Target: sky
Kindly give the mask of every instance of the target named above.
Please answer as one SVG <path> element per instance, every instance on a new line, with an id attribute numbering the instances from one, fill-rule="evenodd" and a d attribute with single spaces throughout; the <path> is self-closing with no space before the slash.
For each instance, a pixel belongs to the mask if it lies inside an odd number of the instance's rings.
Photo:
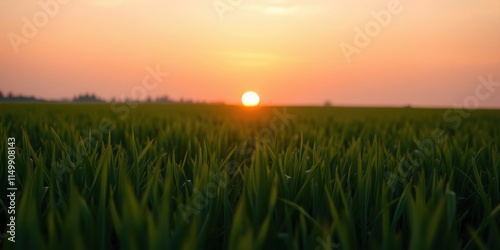
<path id="1" fill-rule="evenodd" d="M 74 0 L 2 0 L 0 4 L 0 90 L 4 93 L 31 95 L 49 99 L 70 98 L 82 93 L 94 93 L 106 99 L 142 98 L 164 96 L 200 101 L 239 104 L 241 95 L 248 90 L 257 91 L 263 105 L 322 105 L 327 101 L 334 105 L 363 106 L 407 106 L 438 107 L 469 106 L 500 109 L 500 0 L 383 0 L 361 1 L 329 0 Z M 150 71 L 161 72 L 161 80 L 145 87 L 143 79 L 155 80 Z"/>

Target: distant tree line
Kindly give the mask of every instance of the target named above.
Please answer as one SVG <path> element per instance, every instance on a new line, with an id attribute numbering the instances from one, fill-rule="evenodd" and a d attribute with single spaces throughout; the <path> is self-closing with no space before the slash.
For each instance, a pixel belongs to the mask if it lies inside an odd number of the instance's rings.
<path id="1" fill-rule="evenodd" d="M 89 93 L 78 95 L 71 99 L 52 100 L 48 100 L 37 98 L 33 96 L 13 95 L 15 94 L 9 93 L 6 97 L 1 90 L 0 93 L 0 102 L 52 102 L 75 103 L 106 103 L 107 101 L 101 98 L 94 94 L 89 94 Z M 188 104 L 193 103 L 206 103 L 204 102 L 197 102 L 187 99 L 181 98 L 177 101 L 172 99 L 167 96 L 161 96 L 156 98 L 148 97 L 147 96 L 146 100 L 135 100 L 128 98 L 123 99 L 125 100 L 117 100 L 116 98 L 112 98 L 110 102 L 113 103 L 130 103 L 128 102 L 137 103 L 184 103 Z"/>
<path id="2" fill-rule="evenodd" d="M 8 101 L 15 102 L 39 102 L 44 100 L 41 100 L 34 98 L 36 97 L 30 96 L 24 96 L 22 95 L 16 96 L 11 93 L 10 93 L 6 96 L 3 95 L 3 92 L 0 91 L 0 102 L 4 102 Z"/>

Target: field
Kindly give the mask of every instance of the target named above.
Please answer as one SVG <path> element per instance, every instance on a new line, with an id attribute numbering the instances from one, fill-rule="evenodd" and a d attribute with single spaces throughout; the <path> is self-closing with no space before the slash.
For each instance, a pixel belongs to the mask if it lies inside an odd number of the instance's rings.
<path id="1" fill-rule="evenodd" d="M 0 162 L 1 228 L 3 249 L 325 249 L 492 249 L 500 244 L 500 111 L 394 108 L 268 107 L 248 108 L 218 105 L 171 105 L 139 104 L 135 106 L 103 104 L 0 104 Z M 8 165 L 15 166 L 16 187 L 15 214 L 15 244 L 8 241 L 9 203 Z M 8 140 L 15 137 L 15 161 L 8 163 Z"/>

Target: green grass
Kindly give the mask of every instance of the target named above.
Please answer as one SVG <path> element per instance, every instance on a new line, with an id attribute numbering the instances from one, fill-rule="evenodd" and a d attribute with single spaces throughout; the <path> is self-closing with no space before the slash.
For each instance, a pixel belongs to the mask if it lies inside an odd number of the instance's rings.
<path id="1" fill-rule="evenodd" d="M 286 124 L 275 114 L 285 112 L 283 108 L 264 107 L 250 110 L 239 107 L 200 105 L 139 105 L 135 107 L 101 105 L 21 104 L 0 104 L 0 163 L 7 166 L 7 138 L 16 137 L 16 170 L 17 182 L 16 245 L 2 239 L 2 249 L 296 249 L 493 249 L 500 244 L 500 189 L 499 185 L 500 153 L 500 111 L 475 111 L 467 118 L 458 117 L 458 112 L 445 115 L 447 110 L 413 109 L 290 107 L 285 111 L 294 116 Z M 0 172 L 0 228 L 3 235 L 7 222 L 7 167 Z"/>

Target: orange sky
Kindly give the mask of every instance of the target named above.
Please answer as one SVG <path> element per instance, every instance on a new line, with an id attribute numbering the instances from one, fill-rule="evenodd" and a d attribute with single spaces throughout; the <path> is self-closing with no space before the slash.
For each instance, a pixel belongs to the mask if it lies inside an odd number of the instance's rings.
<path id="1" fill-rule="evenodd" d="M 45 9 L 37 0 L 0 1 L 0 89 L 5 93 L 35 95 L 46 98 L 71 98 L 79 93 L 91 92 L 105 98 L 131 96 L 133 87 L 140 86 L 148 65 L 153 68 L 157 66 L 170 74 L 158 87 L 148 92 L 151 97 L 167 95 L 177 100 L 182 97 L 202 101 L 223 101 L 227 103 L 238 103 L 244 90 L 253 90 L 259 93 L 263 104 L 322 104 L 327 100 L 336 105 L 378 105 L 451 106 L 462 103 L 468 96 L 475 95 L 480 75 L 500 82 L 500 0 L 452 0 L 430 1 L 390 0 L 356 1 L 326 0 L 215 0 L 232 9 L 220 15 L 213 6 L 214 0 L 141 0 L 40 0 L 50 7 Z M 342 49 L 342 44 L 356 45 L 357 29 L 364 30 L 375 23 L 379 27 L 362 47 L 347 58 Z M 479 104 L 483 107 L 500 107 L 500 85 Z M 23 36 L 24 18 L 33 24 L 38 31 L 31 37 Z M 390 13 L 390 20 L 382 25 L 372 13 Z"/>

